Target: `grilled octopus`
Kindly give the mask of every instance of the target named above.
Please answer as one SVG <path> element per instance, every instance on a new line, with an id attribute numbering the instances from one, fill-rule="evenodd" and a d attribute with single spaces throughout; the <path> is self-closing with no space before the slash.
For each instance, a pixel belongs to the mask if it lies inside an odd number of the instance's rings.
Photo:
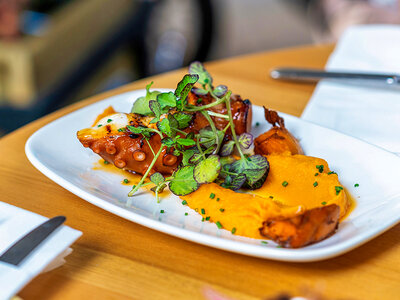
<path id="1" fill-rule="evenodd" d="M 113 109 L 108 108 L 95 122 L 93 127 L 80 130 L 76 135 L 84 147 L 90 148 L 93 152 L 99 155 L 106 161 L 113 164 L 117 167 L 131 172 L 143 175 L 147 170 L 153 159 L 154 155 L 150 149 L 149 143 L 155 153 L 161 148 L 161 139 L 159 135 L 155 134 L 151 136 L 147 143 L 140 135 L 132 134 L 128 131 L 121 130 L 127 125 L 136 126 L 155 127 L 155 124 L 150 124 L 152 117 L 135 114 L 116 113 Z M 231 95 L 231 110 L 235 127 L 235 132 L 239 134 L 250 131 L 252 115 L 251 104 L 250 100 L 244 100 L 238 95 Z M 180 163 L 183 157 L 173 155 L 173 149 L 168 150 L 165 146 L 161 154 L 151 170 L 151 173 L 158 172 L 168 175 L 173 173 Z M 203 128 L 209 125 L 208 122 L 202 114 L 198 112 L 194 114 L 191 125 L 184 131 L 197 133 Z M 199 106 L 208 104 L 214 101 L 210 94 L 197 96 L 195 88 L 188 94 L 188 103 Z M 212 117 L 216 127 L 221 130 L 227 125 L 228 121 L 222 118 Z M 223 114 L 227 113 L 224 103 L 210 108 L 212 111 Z M 227 138 L 231 136 L 231 131 L 227 131 Z"/>

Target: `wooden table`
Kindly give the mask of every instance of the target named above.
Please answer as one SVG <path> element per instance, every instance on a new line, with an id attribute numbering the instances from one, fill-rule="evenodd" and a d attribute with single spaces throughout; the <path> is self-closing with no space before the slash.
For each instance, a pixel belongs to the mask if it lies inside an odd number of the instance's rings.
<path id="1" fill-rule="evenodd" d="M 27 139 L 37 129 L 61 116 L 94 102 L 119 93 L 144 87 L 146 83 L 154 79 L 155 87 L 174 87 L 185 71 L 180 70 L 143 80 L 91 98 L 56 112 L 32 123 L 14 132 L 0 140 L 0 200 L 49 217 L 62 214 L 67 216 L 67 225 L 82 231 L 83 235 L 73 246 L 74 251 L 68 258 L 64 266 L 36 278 L 19 295 L 25 299 L 121 299 L 129 298 L 142 299 L 203 299 L 202 292 L 205 287 L 210 287 L 234 299 L 261 299 L 283 291 L 296 293 L 305 287 L 321 290 L 332 298 L 351 299 L 400 299 L 400 224 L 372 241 L 338 258 L 313 263 L 285 263 L 243 256 L 203 246 L 166 235 L 125 220 L 94 206 L 65 190 L 45 177 L 30 164 L 24 154 L 24 146 Z M 300 115 L 314 89 L 314 85 L 277 82 L 267 78 L 267 71 L 274 66 L 292 66 L 323 67 L 333 47 L 329 46 L 314 46 L 245 56 L 206 64 L 216 83 L 227 84 L 234 92 L 250 99 L 255 104 L 264 105 L 296 116 Z"/>

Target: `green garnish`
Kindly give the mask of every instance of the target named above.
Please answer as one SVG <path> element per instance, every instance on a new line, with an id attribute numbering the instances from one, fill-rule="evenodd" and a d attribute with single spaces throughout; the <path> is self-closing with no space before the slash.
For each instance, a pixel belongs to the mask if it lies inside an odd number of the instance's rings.
<path id="1" fill-rule="evenodd" d="M 183 200 L 182 203 L 182 205 L 187 205 L 187 201 L 185 200 Z"/>
<path id="2" fill-rule="evenodd" d="M 273 196 L 269 196 L 270 200 L 271 199 L 275 198 Z"/>
<path id="3" fill-rule="evenodd" d="M 108 163 L 109 165 L 109 162 L 105 160 L 104 161 L 103 163 L 107 165 Z"/>
<path id="4" fill-rule="evenodd" d="M 357 182 L 355 185 L 354 183 L 354 187 L 359 187 L 359 184 Z"/>
<path id="5" fill-rule="evenodd" d="M 203 214 L 205 214 L 205 209 L 203 207 L 201 210 L 202 215 Z"/>
<path id="6" fill-rule="evenodd" d="M 128 179 L 124 179 L 123 181 L 125 184 L 129 183 L 129 180 Z"/>
<path id="7" fill-rule="evenodd" d="M 208 216 L 204 219 L 208 221 L 209 219 L 210 221 L 210 216 Z"/>
<path id="8" fill-rule="evenodd" d="M 318 186 L 318 182 L 315 181 L 313 184 L 314 187 Z"/>
<path id="9" fill-rule="evenodd" d="M 339 194 L 342 189 L 343 191 L 343 187 L 339 186 L 335 186 L 336 195 L 338 195 Z"/>
<path id="10" fill-rule="evenodd" d="M 219 212 L 224 212 L 226 210 L 222 208 L 218 209 L 221 211 Z"/>
<path id="11" fill-rule="evenodd" d="M 325 205 L 328 203 L 324 201 L 320 204 Z"/>
<path id="12" fill-rule="evenodd" d="M 120 128 L 116 131 L 121 132 L 126 132 L 126 128 Z"/>
<path id="13" fill-rule="evenodd" d="M 318 168 L 319 173 L 322 173 L 324 169 L 324 165 L 316 165 L 317 170 Z"/>
<path id="14" fill-rule="evenodd" d="M 279 245 L 277 245 L 276 248 L 283 248 L 283 246 Z"/>
<path id="15" fill-rule="evenodd" d="M 142 136 L 142 141 L 148 145 L 153 155 L 153 159 L 137 185 L 133 187 L 127 196 L 132 197 L 143 185 L 154 184 L 151 189 L 155 194 L 158 202 L 158 195 L 168 186 L 172 193 L 179 196 L 183 196 L 195 191 L 199 188 L 201 184 L 215 182 L 226 188 L 237 190 L 241 188 L 254 189 L 261 187 L 267 178 L 269 167 L 268 159 L 261 155 L 246 155 L 244 151 L 253 145 L 253 136 L 249 133 L 236 134 L 231 107 L 231 93 L 225 85 L 213 86 L 213 79 L 201 63 L 195 62 L 189 66 L 189 74 L 186 74 L 178 84 L 174 92 L 168 92 L 150 91 L 153 81 L 146 86 L 146 95 L 137 99 L 133 105 L 131 112 L 150 117 L 151 127 L 128 125 L 120 130 Z M 153 171 L 153 167 L 163 151 L 182 157 L 182 162 L 171 176 L 165 178 L 161 173 L 156 172 L 150 176 Z M 198 95 L 207 95 L 214 100 L 207 104 L 199 105 L 190 105 L 187 97 L 197 82 L 201 87 L 195 87 Z M 183 131 L 192 124 L 195 113 L 201 114 L 210 126 L 205 126 L 197 133 Z M 158 150 L 153 149 L 149 141 L 155 135 L 159 135 L 162 145 Z M 222 129 L 218 129 L 212 118 L 226 119 L 227 125 Z M 223 105 L 227 108 L 225 114 L 215 112 L 209 109 L 217 105 Z M 231 154 L 236 150 L 240 159 L 234 158 Z M 224 139 L 228 131 L 232 136 L 231 140 Z M 210 199 L 214 199 L 216 194 L 210 193 Z M 150 182 L 144 182 L 149 175 Z M 127 202 L 128 207 L 131 202 L 130 198 Z M 183 201 L 183 206 L 188 203 Z M 257 121 L 256 126 L 260 126 Z"/>
<path id="16" fill-rule="evenodd" d="M 201 221 L 204 222 L 205 220 L 204 216 Z"/>
<path id="17" fill-rule="evenodd" d="M 234 226 L 231 231 L 232 234 L 235 234 L 236 230 L 236 228 Z"/>
<path id="18" fill-rule="evenodd" d="M 282 186 L 286 187 L 288 184 L 288 182 L 287 181 L 283 181 L 282 184 Z"/>
<path id="19" fill-rule="evenodd" d="M 160 213 L 164 213 L 165 211 L 164 210 L 160 210 Z"/>
<path id="20" fill-rule="evenodd" d="M 101 123 L 100 125 L 96 126 L 98 127 L 102 127 Z"/>
<path id="21" fill-rule="evenodd" d="M 315 173 L 314 176 L 318 176 L 319 174 L 320 173 Z"/>
<path id="22" fill-rule="evenodd" d="M 216 201 L 219 202 L 220 200 L 220 198 L 217 198 Z"/>
<path id="23" fill-rule="evenodd" d="M 268 244 L 268 242 L 266 241 L 261 241 L 262 244 Z"/>
<path id="24" fill-rule="evenodd" d="M 222 229 L 223 228 L 222 224 L 218 221 L 215 223 L 219 229 Z"/>
<path id="25" fill-rule="evenodd" d="M 335 174 L 337 173 L 333 171 L 331 171 L 327 173 L 328 175 Z"/>
<path id="26" fill-rule="evenodd" d="M 255 126 L 257 127 L 261 124 L 259 122 L 256 122 Z"/>
<path id="27" fill-rule="evenodd" d="M 186 212 L 185 215 L 186 216 L 189 214 Z"/>
<path id="28" fill-rule="evenodd" d="M 107 119 L 107 123 L 113 122 L 112 121 L 112 119 Z"/>

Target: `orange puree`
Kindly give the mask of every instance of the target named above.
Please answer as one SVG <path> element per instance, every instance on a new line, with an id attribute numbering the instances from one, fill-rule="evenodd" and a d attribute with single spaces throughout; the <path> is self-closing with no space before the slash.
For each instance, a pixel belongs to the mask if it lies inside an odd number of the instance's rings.
<path id="1" fill-rule="evenodd" d="M 187 202 L 189 207 L 195 210 L 205 218 L 210 217 L 209 221 L 214 223 L 219 222 L 223 228 L 230 231 L 234 228 L 236 228 L 235 234 L 255 238 L 262 238 L 259 232 L 259 228 L 262 227 L 262 222 L 270 217 L 281 216 L 286 216 L 290 217 L 303 212 L 304 208 L 302 206 L 286 207 L 277 204 L 269 199 L 255 195 L 238 193 L 224 188 L 214 183 L 202 185 L 198 190 L 186 196 L 180 197 Z M 212 192 L 216 196 L 212 199 L 210 196 Z M 201 213 L 204 208 L 204 214 Z"/>
<path id="2" fill-rule="evenodd" d="M 335 203 L 340 206 L 340 217 L 345 216 L 348 206 L 348 201 L 343 189 L 336 193 L 335 186 L 342 187 L 336 174 L 327 175 L 330 171 L 326 161 L 322 159 L 300 155 L 282 155 L 269 155 L 270 170 L 266 181 L 260 189 L 243 193 L 239 193 L 221 187 L 215 183 L 202 185 L 197 191 L 181 198 L 187 201 L 188 206 L 195 210 L 205 218 L 209 216 L 209 221 L 215 223 L 219 222 L 223 228 L 229 230 L 236 229 L 235 234 L 255 238 L 263 238 L 259 233 L 259 229 L 267 218 L 280 216 L 285 217 L 292 217 L 309 209 Z M 323 164 L 323 170 L 315 167 Z M 282 183 L 287 182 L 286 188 Z"/>
<path id="3" fill-rule="evenodd" d="M 330 170 L 326 161 L 322 159 L 303 155 L 270 155 L 267 157 L 270 164 L 270 172 L 264 185 L 259 189 L 250 192 L 265 198 L 272 196 L 273 200 L 288 206 L 304 205 L 306 209 L 310 209 L 323 206 L 323 205 L 336 204 L 340 206 L 340 217 L 345 216 L 349 204 L 344 190 L 336 191 L 335 186 L 341 187 L 337 174 L 329 174 Z M 323 170 L 321 174 L 317 166 L 323 165 Z M 289 184 L 285 187 L 281 184 L 285 181 Z"/>

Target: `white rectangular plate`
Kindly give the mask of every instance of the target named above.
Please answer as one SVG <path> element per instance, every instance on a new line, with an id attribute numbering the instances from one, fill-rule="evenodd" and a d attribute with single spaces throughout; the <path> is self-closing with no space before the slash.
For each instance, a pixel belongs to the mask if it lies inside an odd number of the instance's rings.
<path id="1" fill-rule="evenodd" d="M 282 113 L 287 128 L 298 138 L 306 154 L 326 159 L 331 169 L 338 173 L 340 181 L 356 200 L 356 207 L 346 219 L 340 223 L 338 232 L 324 241 L 299 249 L 289 249 L 277 248 L 275 243 L 262 244 L 260 240 L 236 236 L 225 230 L 218 229 L 216 225 L 208 222 L 201 222 L 201 216 L 186 206 L 182 205 L 179 197 L 173 196 L 163 199 L 160 203 L 156 203 L 154 196 L 146 192 L 138 193 L 133 199 L 132 207 L 127 208 L 125 204 L 130 187 L 121 185 L 121 175 L 99 170 L 93 170 L 93 166 L 100 158 L 89 149 L 85 149 L 76 138 L 76 131 L 89 127 L 97 115 L 111 104 L 119 112 L 129 112 L 133 102 L 137 97 L 144 95 L 145 90 L 137 90 L 106 99 L 69 114 L 45 126 L 33 134 L 26 143 L 26 155 L 33 165 L 46 176 L 74 194 L 91 203 L 117 215 L 147 227 L 188 240 L 213 247 L 242 254 L 277 260 L 302 262 L 322 260 L 344 253 L 368 241 L 392 227 L 400 221 L 400 186 L 398 182 L 398 170 L 400 170 L 400 158 L 393 154 L 359 140 Z M 269 129 L 263 115 L 262 107 L 253 106 L 253 134 L 256 136 Z M 355 188 L 354 183 L 359 183 L 359 187 Z M 160 214 L 160 210 L 164 210 L 165 214 Z M 256 122 L 262 125 L 255 127 Z"/>

